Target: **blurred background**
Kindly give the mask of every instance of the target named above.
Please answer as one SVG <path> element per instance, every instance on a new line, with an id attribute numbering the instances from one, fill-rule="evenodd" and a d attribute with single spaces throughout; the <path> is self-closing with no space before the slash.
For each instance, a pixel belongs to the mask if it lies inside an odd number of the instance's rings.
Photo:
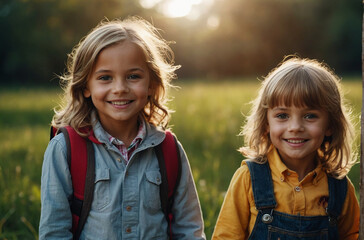
<path id="1" fill-rule="evenodd" d="M 121 18 L 131 15 L 138 15 L 153 23 L 158 28 L 162 29 L 162 36 L 177 43 L 171 46 L 175 53 L 176 63 L 183 66 L 178 72 L 180 78 L 207 78 L 212 79 L 232 77 L 253 76 L 265 74 L 287 55 L 296 53 L 303 57 L 317 58 L 326 62 L 340 74 L 358 74 L 361 70 L 361 20 L 362 6 L 360 0 L 138 0 L 11 0 L 2 0 L 0 4 L 0 80 L 1 85 L 25 84 L 30 85 L 58 85 L 58 81 L 50 81 L 63 72 L 67 56 L 75 44 L 99 22 L 106 17 L 110 19 Z"/>
<path id="2" fill-rule="evenodd" d="M 172 83 L 180 87 L 169 92 L 173 99 L 168 106 L 175 111 L 172 115 L 171 126 L 188 154 L 203 212 L 206 236 L 210 240 L 223 199 L 231 178 L 243 159 L 237 150 L 244 143 L 239 133 L 250 107 L 250 101 L 256 97 L 260 81 L 287 55 L 294 54 L 323 61 L 333 68 L 342 80 L 345 95 L 352 109 L 352 116 L 356 125 L 356 134 L 360 133 L 359 121 L 362 100 L 361 67 L 362 1 L 358 0 L 0 0 L 0 235 L 0 239 L 38 239 L 38 231 L 40 208 L 40 180 L 43 155 L 49 140 L 49 128 L 54 109 L 59 103 L 61 92 L 58 76 L 65 71 L 67 56 L 81 39 L 102 20 L 138 15 L 149 21 L 160 30 L 160 35 L 170 42 L 175 55 L 175 63 L 182 66 L 177 72 L 179 78 Z M 349 176 L 358 192 L 359 186 L 359 165 L 354 165 Z M 359 135 L 354 149 L 359 150 Z"/>

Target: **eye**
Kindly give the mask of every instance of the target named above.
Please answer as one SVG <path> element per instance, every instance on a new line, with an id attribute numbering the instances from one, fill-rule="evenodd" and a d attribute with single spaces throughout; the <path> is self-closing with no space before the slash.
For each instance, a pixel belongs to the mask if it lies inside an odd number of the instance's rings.
<path id="1" fill-rule="evenodd" d="M 127 79 L 132 79 L 130 80 L 139 79 L 142 77 L 138 74 L 131 74 L 127 76 Z"/>
<path id="2" fill-rule="evenodd" d="M 101 80 L 105 81 L 113 79 L 110 77 L 112 76 L 107 75 L 103 75 L 99 77 L 98 76 L 97 80 Z"/>
<path id="3" fill-rule="evenodd" d="M 305 115 L 304 118 L 307 119 L 311 119 L 318 118 L 318 115 L 313 113 L 309 113 Z"/>
<path id="4" fill-rule="evenodd" d="M 288 118 L 288 114 L 286 113 L 278 113 L 277 115 L 276 113 L 276 118 L 281 119 L 287 119 Z"/>

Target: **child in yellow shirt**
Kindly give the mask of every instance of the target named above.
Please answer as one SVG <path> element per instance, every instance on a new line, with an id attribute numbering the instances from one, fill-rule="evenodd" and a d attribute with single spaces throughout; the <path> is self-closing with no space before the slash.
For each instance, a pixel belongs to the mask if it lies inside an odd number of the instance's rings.
<path id="1" fill-rule="evenodd" d="M 283 62 L 269 74 L 263 82 L 259 95 L 254 102 L 253 108 L 242 133 L 245 138 L 245 146 L 239 150 L 247 158 L 233 176 L 218 218 L 212 239 L 358 239 L 359 223 L 359 207 L 354 187 L 346 175 L 355 161 L 352 153 L 353 131 L 348 112 L 344 106 L 338 77 L 326 66 L 314 60 L 293 57 Z"/>

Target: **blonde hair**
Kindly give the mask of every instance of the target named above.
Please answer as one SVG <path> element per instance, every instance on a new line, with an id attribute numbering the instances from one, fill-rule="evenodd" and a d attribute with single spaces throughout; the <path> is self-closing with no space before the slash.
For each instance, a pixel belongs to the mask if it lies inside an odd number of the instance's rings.
<path id="1" fill-rule="evenodd" d="M 91 119 L 90 115 L 94 108 L 92 101 L 83 95 L 89 77 L 96 62 L 98 56 L 103 49 L 127 40 L 138 45 L 142 50 L 145 56 L 148 67 L 150 71 L 150 86 L 152 89 L 152 95 L 148 98 L 148 102 L 141 113 L 142 117 L 148 122 L 156 126 L 167 127 L 169 120 L 169 110 L 165 104 L 168 100 L 166 96 L 168 88 L 172 86 L 170 83 L 172 79 L 176 77 L 175 72 L 180 66 L 174 66 L 174 55 L 166 40 L 161 37 L 157 29 L 148 22 L 138 17 L 130 17 L 124 20 L 117 19 L 112 21 L 104 20 L 99 23 L 94 29 L 75 46 L 71 54 L 69 54 L 66 73 L 60 77 L 63 84 L 64 93 L 63 105 L 61 104 L 59 110 L 55 109 L 55 114 L 52 121 L 52 126 L 57 128 L 69 125 L 73 127 L 81 135 L 80 129 L 91 126 Z"/>
<path id="2" fill-rule="evenodd" d="M 317 154 L 325 171 L 329 174 L 335 177 L 340 178 L 346 175 L 355 162 L 352 151 L 352 145 L 354 138 L 354 133 L 349 112 L 344 104 L 343 95 L 341 92 L 340 80 L 329 67 L 315 60 L 303 59 L 297 57 L 287 58 L 267 75 L 261 86 L 258 97 L 253 102 L 253 107 L 249 115 L 241 133 L 244 137 L 245 145 L 238 150 L 246 157 L 253 159 L 258 162 L 263 163 L 266 161 L 266 156 L 273 146 L 266 129 L 268 124 L 267 119 L 267 114 L 268 108 L 272 108 L 280 105 L 301 107 L 306 106 L 310 108 L 320 109 L 328 111 L 329 127 L 332 132 L 332 136 L 325 138 L 321 146 L 317 151 Z"/>

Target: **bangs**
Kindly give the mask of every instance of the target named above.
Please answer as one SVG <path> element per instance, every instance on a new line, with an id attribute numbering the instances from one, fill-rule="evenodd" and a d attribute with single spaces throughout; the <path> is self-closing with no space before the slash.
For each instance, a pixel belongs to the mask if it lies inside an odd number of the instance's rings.
<path id="1" fill-rule="evenodd" d="M 326 100 L 324 98 L 327 94 L 323 85 L 321 80 L 314 74 L 310 74 L 302 67 L 293 70 L 287 73 L 283 76 L 275 76 L 273 75 L 266 88 L 266 98 L 263 102 L 265 103 L 266 107 L 272 108 L 281 105 L 286 106 L 305 107 L 317 109 L 323 109 L 328 105 Z"/>

